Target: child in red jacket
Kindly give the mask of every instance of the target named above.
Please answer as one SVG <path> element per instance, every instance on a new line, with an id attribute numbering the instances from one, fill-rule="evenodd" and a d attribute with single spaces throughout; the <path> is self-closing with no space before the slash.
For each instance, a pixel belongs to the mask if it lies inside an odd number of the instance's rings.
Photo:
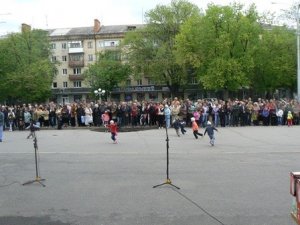
<path id="1" fill-rule="evenodd" d="M 117 144 L 116 135 L 117 137 L 117 124 L 112 120 L 110 120 L 110 124 L 106 125 L 106 127 L 110 130 L 111 134 L 111 139 L 112 139 L 114 144 Z"/>

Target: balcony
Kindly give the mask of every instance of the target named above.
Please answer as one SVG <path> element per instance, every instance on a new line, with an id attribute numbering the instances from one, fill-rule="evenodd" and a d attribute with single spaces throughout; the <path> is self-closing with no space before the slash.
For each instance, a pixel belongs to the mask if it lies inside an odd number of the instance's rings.
<path id="1" fill-rule="evenodd" d="M 84 52 L 82 47 L 70 47 L 69 50 L 69 54 L 76 53 L 83 53 Z"/>
<path id="2" fill-rule="evenodd" d="M 79 60 L 81 61 L 69 61 L 69 67 L 73 68 L 80 67 L 84 67 L 84 60 Z"/>
<path id="3" fill-rule="evenodd" d="M 69 75 L 69 80 L 72 81 L 80 81 L 84 80 L 84 76 L 82 75 Z"/>

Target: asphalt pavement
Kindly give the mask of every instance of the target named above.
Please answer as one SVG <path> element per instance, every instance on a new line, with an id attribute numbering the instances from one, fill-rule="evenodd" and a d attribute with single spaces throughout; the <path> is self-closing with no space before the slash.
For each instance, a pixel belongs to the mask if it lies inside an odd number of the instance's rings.
<path id="1" fill-rule="evenodd" d="M 120 132 L 117 137 L 119 143 L 114 145 L 110 138 L 110 133 L 93 131 L 86 129 L 42 130 L 36 132 L 38 152 L 38 175 L 43 181 L 44 187 L 38 182 L 22 185 L 28 181 L 39 181 L 36 176 L 34 139 L 27 139 L 28 131 L 4 132 L 4 140 L 0 145 L 0 225 L 219 225 L 296 225 L 295 221 L 291 218 L 292 198 L 289 192 L 289 172 L 300 171 L 300 126 L 288 127 L 276 127 L 232 127 L 220 128 L 216 135 L 215 147 L 210 145 L 208 136 L 195 140 L 189 127 L 186 135 L 177 136 L 174 129 L 168 129 L 168 143 L 165 128 L 131 132 Z M 167 144 L 169 144 L 169 184 L 166 171 L 167 163 L 166 157 Z M 165 184 L 154 188 L 157 184 Z"/>

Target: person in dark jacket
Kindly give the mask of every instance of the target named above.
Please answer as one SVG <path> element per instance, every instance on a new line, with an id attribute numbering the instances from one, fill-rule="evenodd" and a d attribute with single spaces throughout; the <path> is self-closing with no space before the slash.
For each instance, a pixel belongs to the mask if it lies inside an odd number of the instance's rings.
<path id="1" fill-rule="evenodd" d="M 210 139 L 210 142 L 211 146 L 214 146 L 215 137 L 214 136 L 214 130 L 217 131 L 219 130 L 213 126 L 212 126 L 210 121 L 207 121 L 207 126 L 205 130 L 204 135 L 204 137 L 206 133 L 207 133 Z"/>
<path id="2" fill-rule="evenodd" d="M 1 110 L 0 108 L 0 142 L 2 142 L 3 136 L 3 128 L 5 120 L 5 118 L 4 114 Z"/>

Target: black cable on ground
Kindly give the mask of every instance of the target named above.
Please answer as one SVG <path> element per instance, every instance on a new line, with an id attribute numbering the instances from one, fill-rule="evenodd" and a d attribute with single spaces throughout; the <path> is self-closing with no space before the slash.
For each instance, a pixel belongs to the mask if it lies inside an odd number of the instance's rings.
<path id="1" fill-rule="evenodd" d="M 185 195 L 183 194 L 179 191 L 175 189 L 171 189 L 176 192 L 184 198 L 190 202 L 206 214 L 211 218 L 216 221 L 222 225 L 227 225 L 225 224 L 214 216 L 207 211 L 197 203 L 189 198 Z"/>
<path id="2" fill-rule="evenodd" d="M 0 185 L 0 188 L 6 187 L 10 186 L 14 184 L 18 184 L 22 185 L 20 182 L 16 181 L 13 182 L 5 185 Z"/>

